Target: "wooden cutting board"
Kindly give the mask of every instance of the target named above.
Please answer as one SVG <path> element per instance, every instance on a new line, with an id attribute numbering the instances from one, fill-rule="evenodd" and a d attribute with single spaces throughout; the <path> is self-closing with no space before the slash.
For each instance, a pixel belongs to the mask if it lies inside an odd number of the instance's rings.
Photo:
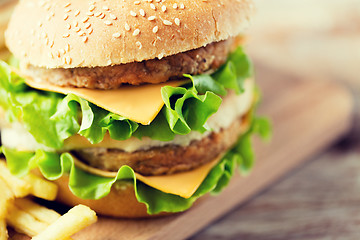
<path id="1" fill-rule="evenodd" d="M 258 65 L 257 81 L 263 93 L 263 99 L 259 111 L 261 115 L 269 116 L 273 123 L 274 136 L 270 143 L 264 143 L 256 139 L 255 143 L 257 158 L 255 168 L 248 177 L 235 176 L 228 187 L 218 197 L 208 196 L 203 198 L 192 208 L 184 213 L 155 219 L 139 220 L 125 220 L 100 217 L 97 223 L 75 235 L 74 239 L 84 240 L 101 239 L 113 240 L 126 239 L 184 239 L 194 234 L 210 223 L 228 212 L 271 184 L 280 177 L 308 159 L 313 155 L 328 147 L 351 129 L 353 104 L 351 95 L 345 88 L 332 82 L 321 79 L 303 79 L 294 75 L 281 73 Z M 20 239 L 18 234 L 14 239 Z"/>

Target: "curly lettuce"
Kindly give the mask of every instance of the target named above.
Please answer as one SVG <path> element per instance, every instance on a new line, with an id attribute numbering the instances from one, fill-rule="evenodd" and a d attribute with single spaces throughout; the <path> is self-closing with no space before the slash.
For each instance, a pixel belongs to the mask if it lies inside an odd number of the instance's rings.
<path id="1" fill-rule="evenodd" d="M 251 170 L 254 162 L 254 155 L 251 143 L 251 136 L 255 133 L 259 133 L 264 137 L 269 137 L 270 127 L 267 120 L 259 118 L 255 118 L 247 132 L 240 137 L 236 145 L 230 150 L 225 155 L 219 162 L 210 172 L 195 193 L 189 198 L 184 198 L 176 195 L 165 193 L 159 190 L 153 188 L 137 180 L 133 169 L 128 166 L 124 166 L 119 169 L 115 178 L 108 178 L 94 175 L 86 172 L 75 166 L 73 156 L 67 152 L 61 154 L 39 150 L 35 152 L 22 152 L 3 147 L 3 152 L 7 160 L 8 167 L 11 173 L 19 177 L 25 176 L 33 169 L 38 168 L 44 177 L 49 180 L 54 180 L 58 179 L 65 174 L 69 174 L 69 187 L 73 194 L 78 197 L 84 199 L 99 199 L 104 197 L 109 194 L 111 187 L 115 184 L 121 184 L 122 181 L 132 182 L 134 187 L 136 197 L 139 202 L 144 203 L 147 207 L 149 214 L 156 214 L 162 212 L 180 212 L 190 208 L 195 200 L 207 193 L 218 194 L 227 185 L 238 167 L 243 174 Z"/>
<path id="2" fill-rule="evenodd" d="M 95 144 L 101 142 L 107 132 L 113 140 L 125 140 L 133 136 L 140 138 L 146 136 L 156 140 L 169 141 L 173 139 L 176 134 L 184 135 L 194 131 L 203 132 L 209 130 L 206 125 L 208 118 L 218 110 L 222 100 L 220 96 L 225 96 L 230 88 L 240 94 L 243 90 L 243 81 L 253 75 L 252 64 L 241 47 L 229 56 L 227 63 L 214 73 L 210 75 L 205 74 L 196 76 L 183 75 L 192 81 L 184 86 L 176 87 L 164 86 L 161 91 L 162 97 L 165 104 L 162 110 L 150 125 L 142 125 L 101 108 L 73 94 L 65 95 L 49 92 L 36 90 L 26 85 L 24 79 L 19 76 L 4 62 L 0 62 L 0 106 L 6 110 L 7 120 L 11 122 L 19 121 L 23 124 L 27 131 L 31 133 L 37 142 L 55 150 L 61 149 L 65 140 L 76 134 L 82 135 L 91 143 Z"/>

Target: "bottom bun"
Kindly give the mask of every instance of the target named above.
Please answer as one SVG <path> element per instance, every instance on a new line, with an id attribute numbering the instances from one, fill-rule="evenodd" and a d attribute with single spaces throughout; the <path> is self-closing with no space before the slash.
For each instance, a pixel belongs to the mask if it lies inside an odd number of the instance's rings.
<path id="1" fill-rule="evenodd" d="M 53 181 L 59 186 L 58 192 L 57 201 L 69 206 L 74 206 L 80 204 L 86 205 L 96 212 L 97 214 L 106 216 L 126 218 L 145 218 L 169 215 L 171 213 L 162 213 L 154 215 L 149 215 L 145 204 L 138 202 L 136 198 L 133 184 L 128 182 L 119 182 L 114 184 L 109 194 L 105 197 L 97 200 L 87 199 L 82 199 L 75 196 L 69 189 L 68 184 L 69 179 L 68 175 L 63 175 L 59 180 Z"/>

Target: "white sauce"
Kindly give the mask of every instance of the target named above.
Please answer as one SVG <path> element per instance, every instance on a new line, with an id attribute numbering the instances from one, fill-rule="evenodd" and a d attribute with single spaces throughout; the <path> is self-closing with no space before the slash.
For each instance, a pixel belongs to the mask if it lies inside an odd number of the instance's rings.
<path id="1" fill-rule="evenodd" d="M 203 134 L 194 131 L 186 135 L 176 135 L 172 141 L 166 142 L 155 140 L 145 137 L 140 140 L 134 137 L 123 141 L 112 140 L 107 133 L 104 139 L 104 141 L 98 144 L 92 145 L 84 138 L 78 135 L 71 137 L 65 141 L 64 150 L 70 150 L 74 149 L 95 147 L 119 149 L 123 150 L 127 152 L 132 152 L 138 150 L 145 150 L 153 147 L 157 147 L 171 144 L 185 146 L 190 144 L 194 140 L 200 140 L 212 132 L 210 131 Z M 229 127 L 234 120 L 248 112 L 252 105 L 253 101 L 253 96 L 254 84 L 253 80 L 247 80 L 245 83 L 245 92 L 239 95 L 231 93 L 223 99 L 223 101 L 217 112 L 210 117 L 207 122 L 207 126 L 214 132 L 218 132 L 223 128 Z M 32 135 L 28 133 L 24 127 L 19 123 L 11 125 L 11 128 L 5 126 L 1 131 L 1 137 L 3 145 L 9 148 L 16 148 L 25 151 L 25 150 L 32 151 L 37 149 L 52 150 L 36 142 Z"/>

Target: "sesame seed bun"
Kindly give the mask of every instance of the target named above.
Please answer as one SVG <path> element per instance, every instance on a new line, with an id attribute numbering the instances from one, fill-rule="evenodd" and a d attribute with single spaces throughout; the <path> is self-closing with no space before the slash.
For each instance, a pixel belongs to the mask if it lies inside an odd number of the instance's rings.
<path id="1" fill-rule="evenodd" d="M 242 33 L 247 26 L 253 11 L 252 0 L 201 0 L 193 1 L 187 0 L 179 1 L 173 0 L 159 1 L 155 0 L 123 1 L 69 1 L 55 0 L 51 1 L 41 0 L 24 0 L 19 2 L 11 19 L 6 34 L 6 44 L 15 56 L 23 62 L 39 67 L 54 68 L 65 68 L 110 66 L 164 57 L 202 47 L 210 43 L 224 40 Z"/>

